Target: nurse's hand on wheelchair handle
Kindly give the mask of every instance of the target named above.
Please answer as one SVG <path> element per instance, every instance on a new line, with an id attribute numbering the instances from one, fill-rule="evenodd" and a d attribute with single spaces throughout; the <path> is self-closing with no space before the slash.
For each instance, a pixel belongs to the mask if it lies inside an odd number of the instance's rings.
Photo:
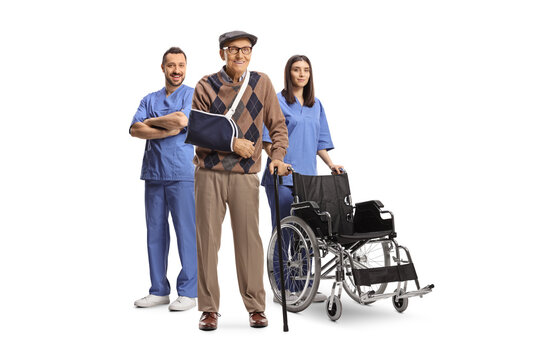
<path id="1" fill-rule="evenodd" d="M 334 164 L 330 166 L 331 172 L 334 175 L 341 174 L 345 173 L 345 170 L 343 165 L 336 165 Z"/>

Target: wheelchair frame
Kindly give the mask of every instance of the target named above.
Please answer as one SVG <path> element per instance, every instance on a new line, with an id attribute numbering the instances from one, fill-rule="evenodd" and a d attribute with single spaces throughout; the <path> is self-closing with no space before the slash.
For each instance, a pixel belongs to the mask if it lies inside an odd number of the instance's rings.
<path id="1" fill-rule="evenodd" d="M 350 297 L 361 304 L 369 304 L 382 299 L 391 298 L 394 308 L 399 312 L 406 311 L 409 297 L 422 296 L 432 291 L 434 284 L 421 288 L 416 273 L 410 252 L 406 247 L 398 244 L 394 227 L 394 214 L 387 210 L 381 210 L 385 206 L 379 201 L 375 200 L 355 204 L 353 213 L 342 214 L 346 221 L 354 223 L 355 230 L 362 230 L 351 235 L 345 235 L 333 232 L 332 215 L 327 211 L 321 211 L 317 202 L 300 200 L 295 186 L 291 215 L 281 220 L 282 237 L 289 238 L 286 246 L 285 261 L 289 281 L 284 283 L 286 287 L 293 287 L 286 296 L 286 307 L 288 311 L 299 312 L 308 307 L 316 293 L 321 279 L 334 281 L 330 295 L 325 304 L 327 315 L 334 321 L 340 318 L 342 311 L 341 296 L 343 287 Z M 282 303 L 281 291 L 275 275 L 276 267 L 275 259 L 277 230 L 274 229 L 269 245 L 267 256 L 268 273 L 273 292 L 278 301 Z M 369 255 L 364 250 L 370 245 L 377 252 L 375 257 L 382 257 L 382 261 L 369 259 Z M 385 292 L 387 285 L 392 282 L 397 282 L 396 290 L 389 292 Z M 413 279 L 417 290 L 407 291 L 407 283 Z M 346 206 L 352 208 L 351 197 L 349 193 L 343 200 Z M 321 258 L 325 258 L 330 253 L 334 257 L 321 266 Z M 402 259 L 401 252 L 406 253 L 406 259 Z M 346 183 L 348 191 L 348 177 Z M 395 256 L 390 257 L 393 251 Z"/>

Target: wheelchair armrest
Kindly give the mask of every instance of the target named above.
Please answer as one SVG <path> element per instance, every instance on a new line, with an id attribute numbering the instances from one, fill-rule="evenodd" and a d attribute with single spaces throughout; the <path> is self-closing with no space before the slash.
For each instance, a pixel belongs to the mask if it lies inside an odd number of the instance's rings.
<path id="1" fill-rule="evenodd" d="M 370 201 L 369 201 L 358 203 L 355 204 L 355 207 L 367 207 L 373 205 L 374 205 L 379 208 L 383 208 L 384 206 L 382 202 L 378 200 L 372 200 Z"/>
<path id="2" fill-rule="evenodd" d="M 378 199 L 355 204 L 354 225 L 355 232 L 362 233 L 368 232 L 385 231 L 391 230 L 395 233 L 393 214 L 389 211 L 380 209 L 385 206 Z"/>
<path id="3" fill-rule="evenodd" d="M 330 214 L 326 211 L 321 211 L 318 204 L 312 201 L 305 201 L 291 204 L 291 213 L 293 213 L 297 216 L 301 218 L 308 223 L 311 227 L 315 229 L 319 228 L 323 233 L 328 232 L 331 236 L 332 232 L 332 219 Z"/>
<path id="4" fill-rule="evenodd" d="M 300 202 L 291 204 L 291 211 L 295 211 L 303 209 L 308 211 L 310 210 L 318 216 L 320 217 L 321 221 L 327 221 L 331 217 L 329 213 L 325 211 L 323 213 L 320 209 L 319 206 L 316 202 L 312 201 L 303 201 L 305 202 Z"/>
<path id="5" fill-rule="evenodd" d="M 300 202 L 291 204 L 291 207 L 293 210 L 298 209 L 311 208 L 315 210 L 319 210 L 319 207 L 317 203 L 313 201 L 302 201 L 304 202 Z"/>

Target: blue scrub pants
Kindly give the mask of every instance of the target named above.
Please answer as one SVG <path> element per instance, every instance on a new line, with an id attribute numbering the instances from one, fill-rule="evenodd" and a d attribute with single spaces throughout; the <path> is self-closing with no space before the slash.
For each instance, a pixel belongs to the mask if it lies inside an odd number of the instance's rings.
<path id="1" fill-rule="evenodd" d="M 178 296 L 197 297 L 197 263 L 195 221 L 194 182 L 184 181 L 163 181 L 145 180 L 145 197 L 148 253 L 151 283 L 150 294 L 164 296 L 170 294 L 170 286 L 167 276 L 167 268 L 170 239 L 168 216 L 170 211 L 175 231 L 182 268 L 178 276 L 176 285 Z"/>
<path id="2" fill-rule="evenodd" d="M 290 215 L 290 211 L 293 200 L 292 192 L 294 187 L 283 185 L 278 185 L 279 205 L 279 210 L 281 219 L 282 219 Z M 275 201 L 275 195 L 274 184 L 270 185 L 266 185 L 265 188 L 268 200 L 269 205 L 271 210 L 272 224 L 272 229 L 276 228 L 277 220 L 276 222 Z"/>
<path id="3" fill-rule="evenodd" d="M 282 219 L 290 215 L 290 211 L 293 200 L 293 186 L 278 185 L 279 205 L 280 218 Z M 271 212 L 273 229 L 275 229 L 277 224 L 275 208 L 275 191 L 273 185 L 267 185 L 265 188 Z M 304 282 L 299 280 L 293 281 L 289 278 L 289 275 L 295 275 L 286 270 L 284 279 L 286 287 L 289 291 L 294 292 L 304 287 Z M 282 234 L 284 257 L 287 254 L 289 246 L 294 247 L 289 238 L 293 234 L 289 231 L 282 230 Z M 278 289 L 281 289 L 280 280 L 279 262 L 274 260 L 274 275 Z M 274 259 L 278 259 L 279 255 L 277 251 L 278 247 L 276 246 L 274 255 Z M 304 271 L 307 271 L 308 265 L 307 263 L 303 265 Z M 294 256 L 294 252 L 292 249 L 288 252 Z M 305 258 L 305 256 L 301 256 L 298 253 L 299 257 Z"/>

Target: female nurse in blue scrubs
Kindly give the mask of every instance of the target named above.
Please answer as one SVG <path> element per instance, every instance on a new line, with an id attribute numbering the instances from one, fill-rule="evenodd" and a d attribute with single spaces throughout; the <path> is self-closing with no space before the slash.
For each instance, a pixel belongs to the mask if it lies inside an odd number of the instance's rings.
<path id="1" fill-rule="evenodd" d="M 313 74 L 310 60 L 304 55 L 295 55 L 290 58 L 285 67 L 285 88 L 277 94 L 281 109 L 285 117 L 288 130 L 289 144 L 284 162 L 292 165 L 294 171 L 306 175 L 317 175 L 317 154 L 334 174 L 342 173 L 343 166 L 334 164 L 329 156 L 328 151 L 334 148 L 331 137 L 324 109 L 319 99 L 314 96 Z M 290 210 L 293 199 L 292 193 L 293 185 L 292 174 L 283 178 L 283 185 L 278 185 L 279 197 L 279 211 L 282 219 L 290 214 Z M 262 179 L 262 184 L 265 188 L 272 215 L 272 227 L 276 228 L 275 198 L 273 178 L 268 169 L 269 160 Z M 263 143 L 266 153 L 270 154 L 271 142 L 268 131 L 265 127 L 263 133 Z M 326 296 L 317 292 L 313 302 L 321 302 L 326 300 Z"/>

